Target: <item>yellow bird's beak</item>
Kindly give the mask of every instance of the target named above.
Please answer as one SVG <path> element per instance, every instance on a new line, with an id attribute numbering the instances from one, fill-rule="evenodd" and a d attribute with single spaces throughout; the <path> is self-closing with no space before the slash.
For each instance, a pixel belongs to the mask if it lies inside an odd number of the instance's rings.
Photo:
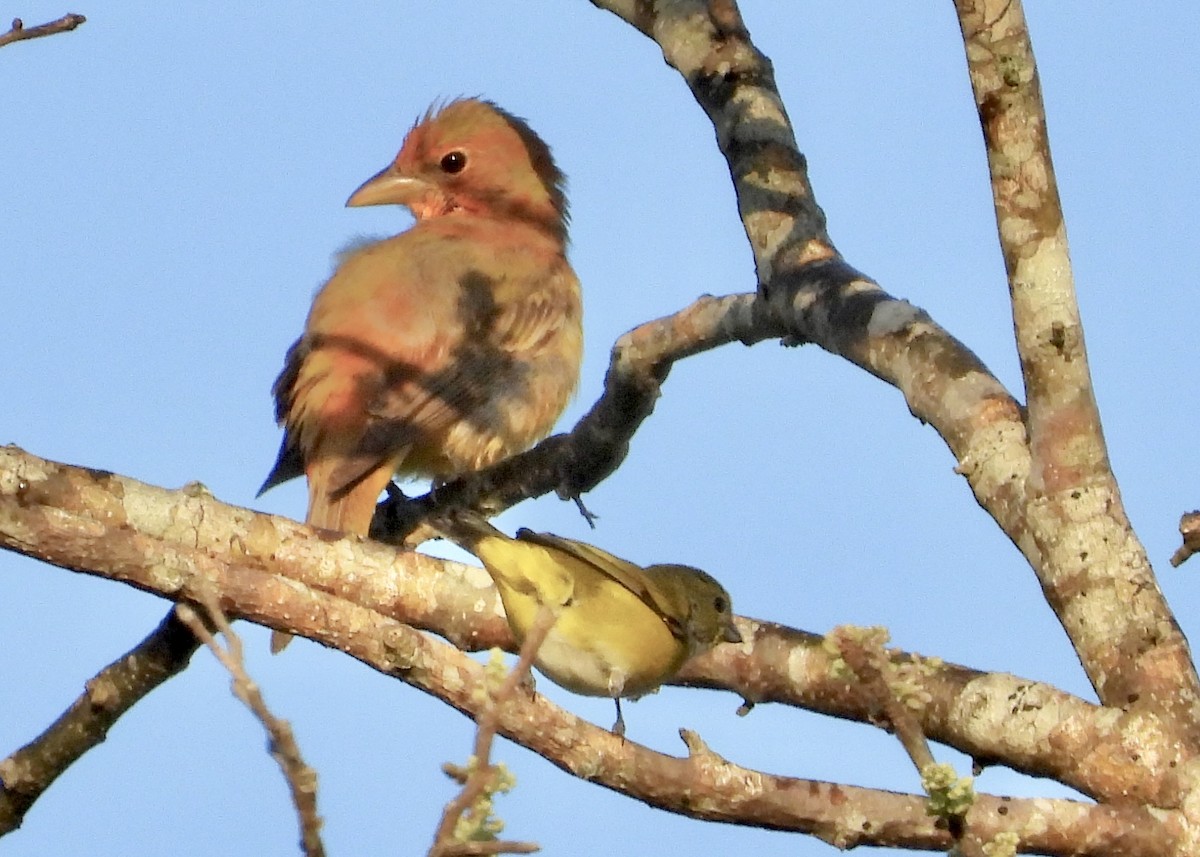
<path id="1" fill-rule="evenodd" d="M 723 634 L 722 639 L 728 643 L 742 643 L 744 640 L 739 630 L 730 622 L 723 630 Z"/>
<path id="2" fill-rule="evenodd" d="M 346 207 L 354 207 L 393 204 L 409 206 L 427 195 L 431 188 L 427 181 L 398 173 L 393 163 L 367 180 L 354 191 L 346 202 Z"/>

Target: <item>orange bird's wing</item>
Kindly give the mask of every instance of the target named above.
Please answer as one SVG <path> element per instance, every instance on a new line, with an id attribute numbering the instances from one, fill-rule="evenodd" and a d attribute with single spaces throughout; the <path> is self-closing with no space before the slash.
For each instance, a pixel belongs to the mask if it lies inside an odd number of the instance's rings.
<path id="1" fill-rule="evenodd" d="M 574 275 L 560 253 L 536 253 L 536 245 L 523 253 L 496 254 L 489 245 L 486 233 L 468 249 L 460 246 L 455 268 L 453 323 L 446 326 L 454 334 L 437 338 L 435 346 L 419 356 L 417 367 L 399 366 L 393 381 L 380 387 L 367 404 L 370 420 L 360 446 L 367 457 L 391 455 L 399 441 L 412 444 L 402 471 L 445 477 L 475 470 L 523 450 L 548 432 L 576 385 L 581 348 L 578 293 Z M 356 474 L 344 473 L 347 482 Z"/>

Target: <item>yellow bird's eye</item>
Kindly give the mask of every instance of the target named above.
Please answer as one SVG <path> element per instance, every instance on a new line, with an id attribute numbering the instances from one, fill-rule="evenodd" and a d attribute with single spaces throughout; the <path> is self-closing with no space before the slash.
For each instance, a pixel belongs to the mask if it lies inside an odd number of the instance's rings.
<path id="1" fill-rule="evenodd" d="M 719 595 L 714 598 L 713 607 L 719 613 L 723 613 L 728 610 L 729 606 L 727 599 Z"/>

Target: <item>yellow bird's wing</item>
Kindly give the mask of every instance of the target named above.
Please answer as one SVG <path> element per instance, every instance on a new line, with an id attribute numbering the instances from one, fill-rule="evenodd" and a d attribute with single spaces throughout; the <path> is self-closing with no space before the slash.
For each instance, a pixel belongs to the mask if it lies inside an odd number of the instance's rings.
<path id="1" fill-rule="evenodd" d="M 684 626 L 687 615 L 686 606 L 681 610 L 679 605 L 672 601 L 667 593 L 645 574 L 642 568 L 633 563 L 615 556 L 593 545 L 545 533 L 538 533 L 522 528 L 515 535 L 519 542 L 530 543 L 565 553 L 619 584 L 637 597 L 661 618 L 673 636 L 680 640 L 686 640 L 686 630 Z"/>

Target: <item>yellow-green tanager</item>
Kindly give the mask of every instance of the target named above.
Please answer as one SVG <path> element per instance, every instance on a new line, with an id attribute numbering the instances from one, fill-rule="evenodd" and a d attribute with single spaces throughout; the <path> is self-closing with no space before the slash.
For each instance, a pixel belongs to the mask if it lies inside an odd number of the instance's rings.
<path id="1" fill-rule="evenodd" d="M 556 620 L 534 658 L 536 667 L 555 683 L 576 693 L 616 699 L 619 717 L 613 731 L 623 733 L 619 698 L 634 698 L 650 692 L 672 677 L 689 657 L 705 652 L 721 642 L 741 642 L 742 638 L 733 621 L 730 596 L 718 581 L 701 570 L 678 564 L 637 565 L 586 543 L 521 528 L 512 539 L 475 514 L 460 512 L 436 522 L 438 530 L 480 559 L 496 584 L 512 632 L 519 643 L 523 643 L 542 606 L 549 608 Z"/>

